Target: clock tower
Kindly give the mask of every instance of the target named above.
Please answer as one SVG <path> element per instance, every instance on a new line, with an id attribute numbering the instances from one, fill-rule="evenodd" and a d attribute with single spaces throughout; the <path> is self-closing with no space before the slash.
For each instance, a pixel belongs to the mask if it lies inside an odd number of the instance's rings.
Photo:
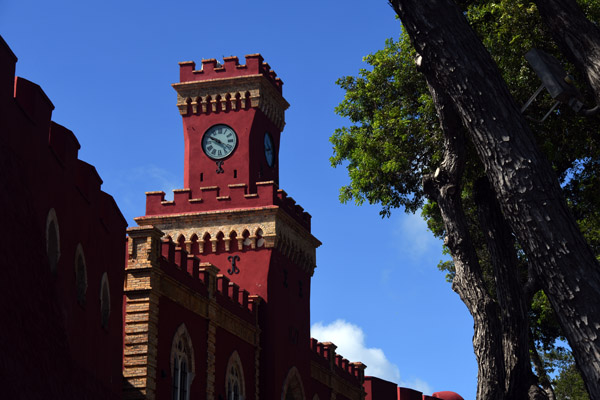
<path id="1" fill-rule="evenodd" d="M 301 376 L 310 377 L 310 282 L 316 266 L 316 248 L 321 244 L 311 233 L 311 216 L 279 187 L 279 150 L 281 134 L 285 123 L 284 112 L 289 105 L 282 95 L 283 83 L 259 54 L 246 55 L 245 64 L 240 64 L 237 57 L 226 57 L 221 64 L 214 59 L 203 60 L 201 70 L 195 70 L 195 62 L 180 62 L 180 82 L 172 85 L 177 93 L 177 106 L 183 119 L 185 147 L 184 170 L 184 188 L 175 190 L 173 201 L 165 201 L 165 192 L 147 192 L 146 215 L 135 219 L 139 226 L 153 226 L 165 234 L 165 240 L 176 242 L 181 259 L 189 257 L 219 269 L 218 282 L 231 282 L 235 296 L 243 290 L 262 299 L 258 319 L 261 331 L 257 362 L 259 392 L 263 398 L 279 398 L 291 371 L 297 371 Z M 224 342 L 209 328 L 209 348 L 217 361 Z M 209 370 L 215 380 L 220 378 L 218 360 Z"/>
<path id="2" fill-rule="evenodd" d="M 229 184 L 246 183 L 251 191 L 255 191 L 257 181 L 273 181 L 278 184 L 278 152 L 281 132 L 284 126 L 284 111 L 290 106 L 282 95 L 282 82 L 264 61 L 260 54 L 246 55 L 246 65 L 240 65 L 237 57 L 225 57 L 222 64 L 213 59 L 202 60 L 202 70 L 194 70 L 195 62 L 180 62 L 180 82 L 173 85 L 178 95 L 177 105 L 183 118 L 185 147 L 184 184 L 195 194 L 200 187 L 220 186 L 225 183 Z M 228 188 L 220 187 L 218 195 L 227 195 Z"/>

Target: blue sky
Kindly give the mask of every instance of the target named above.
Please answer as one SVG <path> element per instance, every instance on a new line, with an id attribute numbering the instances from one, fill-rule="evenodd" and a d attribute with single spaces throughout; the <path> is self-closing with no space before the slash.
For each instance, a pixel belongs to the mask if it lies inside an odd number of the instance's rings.
<path id="1" fill-rule="evenodd" d="M 183 188 L 183 132 L 172 83 L 178 82 L 180 61 L 236 56 L 260 52 L 284 82 L 284 96 L 290 104 L 280 150 L 280 186 L 313 216 L 313 234 L 324 243 L 317 251 L 317 267 L 312 284 L 312 319 L 314 335 L 321 341 L 330 340 L 338 344 L 340 353 L 353 361 L 364 360 L 370 373 L 428 392 L 453 389 L 467 399 L 476 397 L 476 363 L 471 344 L 473 319 L 436 266 L 441 257 L 441 243 L 428 232 L 421 218 L 398 210 L 388 219 L 380 219 L 378 206 L 339 204 L 338 189 L 349 181 L 345 170 L 328 164 L 333 151 L 328 139 L 335 129 L 349 123 L 333 112 L 345 93 L 335 85 L 336 79 L 366 67 L 361 57 L 382 47 L 386 38 L 397 38 L 401 27 L 386 1 L 311 0 L 302 2 L 266 1 L 129 1 L 115 2 L 0 0 L 0 32 L 19 59 L 16 74 L 41 85 L 56 107 L 52 119 L 72 130 L 81 142 L 80 158 L 94 165 L 104 181 L 103 190 L 113 195 L 131 226 L 135 216 L 144 215 L 145 191 Z"/>

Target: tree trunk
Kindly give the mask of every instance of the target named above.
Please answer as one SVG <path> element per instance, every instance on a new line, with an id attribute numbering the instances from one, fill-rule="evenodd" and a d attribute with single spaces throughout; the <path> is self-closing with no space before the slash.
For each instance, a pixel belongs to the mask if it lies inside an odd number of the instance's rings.
<path id="1" fill-rule="evenodd" d="M 468 223 L 461 202 L 460 183 L 465 162 L 465 148 L 463 128 L 451 104 L 443 94 L 430 85 L 430 89 L 445 136 L 444 143 L 444 159 L 441 166 L 435 174 L 424 179 L 423 186 L 428 196 L 437 202 L 444 222 L 446 233 L 445 244 L 449 249 L 453 258 L 456 272 L 452 287 L 458 294 L 469 310 L 474 320 L 474 328 L 473 345 L 478 364 L 477 400 L 499 400 L 504 398 L 504 369 L 502 351 L 501 327 L 499 322 L 497 305 L 487 292 L 478 259 L 468 231 Z"/>
<path id="2" fill-rule="evenodd" d="M 391 1 L 425 66 L 424 72 L 428 82 L 437 83 L 451 99 L 469 133 L 472 141 L 497 196 L 503 213 L 532 264 L 551 303 L 582 371 L 592 399 L 600 400 L 600 266 L 586 242 L 568 208 L 558 183 L 549 164 L 539 149 L 527 125 L 490 56 L 468 24 L 460 9 L 450 0 L 393 0 Z"/>
<path id="3" fill-rule="evenodd" d="M 597 104 L 600 104 L 600 28 L 595 24 L 587 19 L 575 0 L 536 0 L 535 2 L 544 23 L 549 29 L 563 54 L 583 73 L 594 93 Z"/>
<path id="4" fill-rule="evenodd" d="M 481 178 L 475 182 L 474 189 L 475 202 L 477 206 L 480 226 L 486 241 L 494 273 L 496 292 L 496 297 L 500 310 L 502 329 L 503 350 L 506 379 L 505 384 L 505 399 L 548 399 L 547 395 L 539 386 L 536 378 L 531 369 L 529 349 L 529 336 L 528 305 L 525 295 L 521 289 L 521 284 L 519 276 L 519 266 L 514 239 L 510 230 L 501 212 L 494 193 L 489 185 L 487 178 Z"/>

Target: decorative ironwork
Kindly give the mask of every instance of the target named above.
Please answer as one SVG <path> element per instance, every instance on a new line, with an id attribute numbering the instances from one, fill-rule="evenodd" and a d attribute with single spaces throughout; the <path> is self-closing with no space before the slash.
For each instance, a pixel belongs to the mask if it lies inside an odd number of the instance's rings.
<path id="1" fill-rule="evenodd" d="M 239 274 L 240 270 L 237 266 L 235 262 L 240 261 L 240 257 L 237 255 L 233 255 L 235 256 L 229 256 L 227 260 L 231 262 L 231 267 L 227 272 L 231 275 L 235 274 Z"/>
<path id="2" fill-rule="evenodd" d="M 215 162 L 218 168 L 216 171 L 217 174 L 220 174 L 225 172 L 222 167 L 224 161 L 220 160 Z"/>

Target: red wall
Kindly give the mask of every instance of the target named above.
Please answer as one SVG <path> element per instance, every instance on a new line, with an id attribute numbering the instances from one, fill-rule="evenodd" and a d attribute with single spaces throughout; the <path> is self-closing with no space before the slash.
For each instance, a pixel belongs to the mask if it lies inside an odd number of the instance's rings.
<path id="1" fill-rule="evenodd" d="M 207 365 L 206 361 L 208 321 L 202 318 L 167 298 L 161 297 L 159 301 L 158 350 L 157 359 L 156 399 L 170 399 L 172 395 L 172 379 L 170 361 L 173 337 L 183 322 L 191 338 L 194 352 L 195 368 L 195 376 L 190 389 L 190 398 L 202 400 L 206 398 L 206 383 Z"/>
<path id="2" fill-rule="evenodd" d="M 278 182 L 278 169 L 276 163 L 274 168 L 269 167 L 266 162 L 263 149 L 264 137 L 265 132 L 269 132 L 273 138 L 276 151 L 279 147 L 280 132 L 260 110 L 250 108 L 248 109 L 197 115 L 191 114 L 183 117 L 185 145 L 184 186 L 191 189 L 193 198 L 201 198 L 200 187 L 220 186 L 219 196 L 229 195 L 229 189 L 221 183 L 234 184 L 244 183 L 249 185 L 250 192 L 254 193 L 256 189 L 254 183 L 261 181 L 273 181 Z M 201 140 L 205 132 L 212 126 L 218 124 L 225 124 L 231 127 L 236 133 L 238 137 L 237 147 L 233 154 L 223 160 L 222 168 L 225 173 L 217 173 L 216 162 L 205 155 L 202 149 Z M 203 177 L 202 182 L 200 178 L 201 172 Z"/>
<path id="3" fill-rule="evenodd" d="M 122 314 L 121 305 L 124 262 L 124 242 L 126 223 L 111 196 L 100 190 L 101 181 L 93 167 L 77 159 L 78 141 L 69 130 L 50 121 L 53 106 L 40 87 L 21 78 L 13 78 L 16 59 L 4 41 L 0 39 L 0 148 L 3 171 L 0 177 L 0 215 L 5 234 L 0 248 L 3 275 L 0 279 L 0 303 L 4 309 L 0 314 L 0 398 L 81 398 L 84 394 L 91 399 L 121 398 L 122 385 Z M 60 253 L 56 273 L 51 272 L 46 252 L 46 221 L 48 213 L 53 207 L 56 212 L 60 238 Z M 87 288 L 84 305 L 78 305 L 75 284 L 75 254 L 78 244 L 82 244 L 87 268 Z M 100 284 L 104 271 L 109 277 L 111 311 L 107 330 L 101 327 Z"/>

